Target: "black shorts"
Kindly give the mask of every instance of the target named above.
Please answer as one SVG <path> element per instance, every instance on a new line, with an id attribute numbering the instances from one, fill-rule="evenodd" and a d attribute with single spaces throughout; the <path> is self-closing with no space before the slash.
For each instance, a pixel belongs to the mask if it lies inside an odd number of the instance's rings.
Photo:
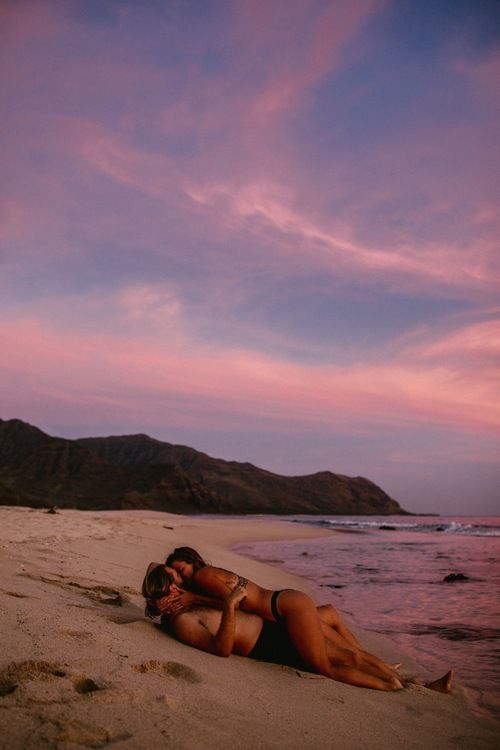
<path id="1" fill-rule="evenodd" d="M 310 667 L 307 666 L 300 656 L 289 635 L 285 625 L 280 622 L 274 622 L 264 621 L 262 630 L 258 639 L 252 651 L 248 655 L 248 657 L 256 660 L 269 662 L 297 668 L 306 671 L 310 671 Z"/>

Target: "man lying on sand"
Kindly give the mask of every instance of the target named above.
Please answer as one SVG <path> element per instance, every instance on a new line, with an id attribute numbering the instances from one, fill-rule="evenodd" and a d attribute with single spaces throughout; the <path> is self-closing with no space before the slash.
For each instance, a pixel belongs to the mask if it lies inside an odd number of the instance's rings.
<path id="1" fill-rule="evenodd" d="M 227 657 L 232 653 L 262 661 L 278 663 L 308 671 L 312 670 L 301 658 L 282 623 L 265 621 L 256 614 L 243 612 L 237 609 L 239 604 L 248 595 L 244 586 L 236 585 L 223 603 L 222 611 L 210 607 L 193 605 L 176 614 L 169 614 L 167 618 L 171 631 L 183 643 L 219 656 Z M 399 679 L 379 672 L 373 665 L 367 663 L 357 654 L 346 649 L 334 649 L 325 637 L 325 642 L 331 666 L 331 677 L 348 684 L 388 691 L 400 690 L 403 686 Z M 159 616 L 161 612 L 157 605 L 158 601 L 171 594 L 181 594 L 180 578 L 174 569 L 161 564 L 150 563 L 143 583 L 142 592 L 147 602 L 146 613 L 149 617 Z M 442 692 L 450 691 L 451 674 L 427 686 Z"/>
<path id="2" fill-rule="evenodd" d="M 178 547 L 167 559 L 165 564 L 174 569 L 181 578 L 181 588 L 190 590 L 179 595 L 172 594 L 156 604 L 163 614 L 178 614 L 188 605 L 205 605 L 220 609 L 224 600 L 228 597 L 236 585 L 245 587 L 246 595 L 241 601 L 238 608 L 248 613 L 259 615 L 263 620 L 281 624 L 293 646 L 309 670 L 333 679 L 341 679 L 352 684 L 387 690 L 379 684 L 366 685 L 366 679 L 349 670 L 355 668 L 388 682 L 394 690 L 403 687 L 395 670 L 373 655 L 366 652 L 332 606 L 316 607 L 312 599 L 305 593 L 292 589 L 273 591 L 230 571 L 208 564 L 195 549 L 188 547 Z M 338 665 L 345 667 L 343 678 L 339 676 Z"/>

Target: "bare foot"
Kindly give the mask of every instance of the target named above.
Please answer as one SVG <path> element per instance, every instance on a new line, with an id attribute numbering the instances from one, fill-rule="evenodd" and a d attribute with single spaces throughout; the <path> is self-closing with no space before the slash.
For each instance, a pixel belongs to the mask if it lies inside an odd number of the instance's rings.
<path id="1" fill-rule="evenodd" d="M 440 678 L 434 681 L 424 684 L 428 689 L 443 693 L 449 693 L 451 690 L 451 686 L 453 675 L 453 670 L 451 670 Z"/>
<path id="2" fill-rule="evenodd" d="M 394 678 L 390 678 L 389 683 L 391 691 L 392 690 L 399 690 L 403 689 L 403 685 L 401 681 L 396 677 L 392 677 Z"/>
<path id="3" fill-rule="evenodd" d="M 396 670 L 397 670 L 401 667 L 402 663 L 401 662 L 397 662 L 397 663 L 390 664 L 388 665 L 391 669 Z"/>

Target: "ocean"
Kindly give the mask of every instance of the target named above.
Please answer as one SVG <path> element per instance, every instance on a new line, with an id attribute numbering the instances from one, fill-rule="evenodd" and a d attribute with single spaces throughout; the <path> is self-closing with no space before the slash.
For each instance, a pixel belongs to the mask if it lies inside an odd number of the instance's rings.
<path id="1" fill-rule="evenodd" d="M 456 681 L 466 688 L 473 710 L 500 719 L 500 517 L 441 517 L 419 516 L 403 517 L 289 516 L 282 520 L 311 524 L 332 530 L 331 537 L 308 540 L 238 545 L 237 551 L 249 557 L 270 563 L 309 579 L 326 594 L 321 603 L 331 601 L 338 610 L 363 628 L 386 634 L 417 662 L 426 672 L 435 677 L 453 667 Z M 443 580 L 449 575 L 456 576 L 454 581 Z"/>

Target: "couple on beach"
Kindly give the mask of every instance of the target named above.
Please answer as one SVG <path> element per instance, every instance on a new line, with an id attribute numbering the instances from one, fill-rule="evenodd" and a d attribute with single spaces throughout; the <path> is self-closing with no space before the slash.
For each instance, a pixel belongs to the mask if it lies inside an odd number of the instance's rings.
<path id="1" fill-rule="evenodd" d="M 168 557 L 165 564 L 151 563 L 144 578 L 142 592 L 146 602 L 146 614 L 151 618 L 162 615 L 162 623 L 180 642 L 226 658 L 232 653 L 262 661 L 273 662 L 312 672 L 356 686 L 388 691 L 400 690 L 404 686 L 396 671 L 397 665 L 391 666 L 365 651 L 331 605 L 316 606 L 307 594 L 291 589 L 271 591 L 229 571 L 207 564 L 195 549 L 180 546 Z M 449 693 L 451 682 L 451 672 L 426 686 L 431 689 Z"/>

